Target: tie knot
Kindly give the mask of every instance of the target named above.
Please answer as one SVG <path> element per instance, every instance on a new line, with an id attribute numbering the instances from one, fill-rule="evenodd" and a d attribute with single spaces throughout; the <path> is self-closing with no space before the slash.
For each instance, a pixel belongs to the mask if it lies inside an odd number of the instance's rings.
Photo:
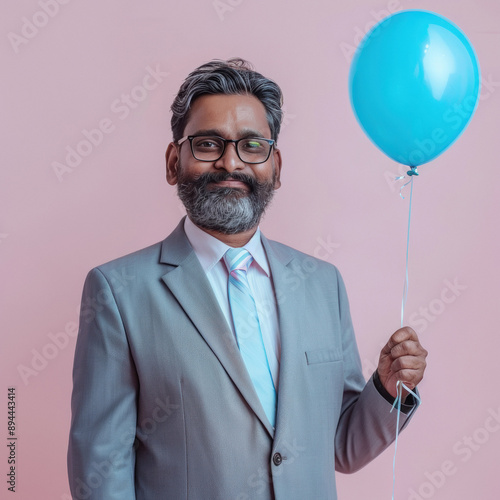
<path id="1" fill-rule="evenodd" d="M 227 250 L 224 256 L 225 263 L 228 268 L 230 273 L 236 270 L 241 270 L 245 272 L 249 269 L 248 268 L 253 260 L 253 258 L 247 250 L 243 248 L 231 248 Z"/>

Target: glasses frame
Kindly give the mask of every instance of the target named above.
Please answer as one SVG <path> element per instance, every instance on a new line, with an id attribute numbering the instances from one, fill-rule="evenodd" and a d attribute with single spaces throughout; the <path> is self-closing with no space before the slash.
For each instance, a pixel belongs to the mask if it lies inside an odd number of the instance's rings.
<path id="1" fill-rule="evenodd" d="M 185 136 L 178 140 L 177 143 L 180 147 L 186 140 L 189 140 L 191 152 L 193 157 L 198 161 L 207 162 L 216 162 L 222 158 L 226 150 L 227 143 L 234 143 L 236 152 L 238 157 L 243 163 L 250 164 L 258 164 L 265 163 L 269 159 L 272 150 L 277 141 L 270 139 L 258 137 L 246 137 L 236 140 L 232 140 L 223 138 L 219 136 L 213 135 L 199 134 L 197 135 L 191 135 Z M 241 157 L 238 149 L 238 145 L 240 141 L 244 140 L 248 140 L 249 138 L 253 138 L 265 141 L 270 145 L 269 151 L 267 156 L 264 160 L 256 162 L 252 162 L 244 161 Z M 207 137 L 219 139 L 223 142 L 223 148 L 221 153 L 219 157 L 215 159 L 211 160 L 198 159 L 195 155 L 193 147 L 193 139 L 198 137 Z"/>

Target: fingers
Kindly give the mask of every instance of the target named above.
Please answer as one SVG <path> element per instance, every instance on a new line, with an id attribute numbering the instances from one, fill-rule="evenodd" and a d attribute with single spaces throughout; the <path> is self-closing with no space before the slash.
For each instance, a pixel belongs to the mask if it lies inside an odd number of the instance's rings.
<path id="1" fill-rule="evenodd" d="M 399 358 L 405 356 L 427 356 L 427 351 L 422 347 L 418 341 L 409 340 L 405 340 L 395 345 L 390 350 L 388 354 L 394 359 Z"/>
<path id="2" fill-rule="evenodd" d="M 391 371 L 394 375 L 394 378 L 402 382 L 411 389 L 412 389 L 420 383 L 423 377 L 426 366 L 425 357 L 405 356 L 395 359 L 391 365 Z"/>
<path id="3" fill-rule="evenodd" d="M 398 379 L 405 384 L 408 388 L 412 389 L 418 385 L 423 378 L 424 373 L 426 366 L 426 358 L 428 353 L 421 345 L 415 331 L 409 327 L 405 327 L 396 331 L 389 340 L 382 350 L 379 365 L 379 373 L 384 384 L 391 394 L 395 391 L 395 384 Z"/>
<path id="4" fill-rule="evenodd" d="M 382 351 L 385 354 L 389 354 L 394 347 L 399 344 L 405 341 L 413 341 L 419 343 L 417 333 L 410 327 L 404 327 L 397 330 L 390 338 L 386 345 Z"/>

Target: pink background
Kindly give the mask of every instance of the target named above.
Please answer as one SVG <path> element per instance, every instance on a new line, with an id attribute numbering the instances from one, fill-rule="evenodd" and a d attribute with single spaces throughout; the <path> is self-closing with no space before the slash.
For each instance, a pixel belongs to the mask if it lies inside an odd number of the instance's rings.
<path id="1" fill-rule="evenodd" d="M 462 28 L 477 50 L 484 83 L 477 112 L 463 136 L 438 159 L 422 167 L 414 189 L 408 315 L 429 352 L 427 376 L 421 385 L 423 405 L 400 441 L 397 466 L 397 499 L 494 499 L 499 490 L 500 394 L 497 383 L 500 343 L 497 324 L 500 241 L 498 234 L 499 191 L 498 138 L 500 107 L 500 4 L 495 0 L 472 1 L 364 0 L 352 1 L 222 0 L 219 14 L 211 0 L 159 1 L 98 1 L 44 0 L 51 15 L 44 15 L 41 2 L 24 0 L 2 6 L 0 51 L 5 75 L 0 81 L 3 99 L 0 198 L 0 267 L 2 286 L 2 435 L 6 434 L 7 386 L 17 387 L 17 499 L 69 500 L 66 472 L 66 452 L 70 415 L 71 374 L 75 341 L 73 334 L 85 274 L 94 266 L 162 239 L 173 229 L 184 212 L 173 188 L 165 183 L 164 152 L 171 137 L 169 105 L 188 71 L 213 58 L 244 57 L 253 62 L 257 70 L 279 82 L 285 94 L 286 117 L 279 143 L 284 158 L 283 185 L 261 227 L 268 236 L 337 264 L 345 278 L 366 377 L 372 373 L 380 347 L 399 325 L 403 284 L 408 198 L 402 201 L 392 180 L 400 168 L 369 143 L 354 118 L 348 99 L 349 50 L 374 21 L 392 11 L 415 8 L 429 9 L 448 17 Z M 392 448 L 354 476 L 338 476 L 340 499 L 389 499 L 392 492 Z M 84 131 L 94 129 L 106 118 L 111 129 L 77 166 L 57 179 L 52 164 L 65 162 L 68 146 L 76 149 Z M 149 67 L 161 71 L 156 89 L 137 89 Z M 7 448 L 0 455 L 2 479 L 0 497 L 6 498 Z M 131 107 L 119 103 L 123 93 L 137 96 Z M 31 37 L 19 45 L 10 41 L 23 33 Z M 23 379 L 18 370 L 33 370 Z"/>

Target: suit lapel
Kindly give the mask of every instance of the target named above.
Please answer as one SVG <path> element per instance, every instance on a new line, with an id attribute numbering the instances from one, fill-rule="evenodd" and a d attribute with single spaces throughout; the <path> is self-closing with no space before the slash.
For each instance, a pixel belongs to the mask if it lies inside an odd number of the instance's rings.
<path id="1" fill-rule="evenodd" d="M 220 308 L 215 296 L 196 255 L 187 238 L 183 228 L 184 218 L 171 235 L 163 242 L 160 262 L 170 266 L 168 272 L 162 276 L 162 279 L 228 374 L 244 398 L 266 428 L 272 437 L 273 430 L 266 416 L 247 371 L 233 335 Z"/>
<path id="2" fill-rule="evenodd" d="M 263 243 L 272 273 L 274 288 L 277 300 L 278 315 L 281 343 L 281 350 L 279 376 L 278 405 L 275 442 L 279 439 L 280 429 L 287 429 L 286 417 L 287 413 L 287 402 L 293 401 L 297 396 L 294 380 L 298 365 L 304 353 L 300 351 L 297 336 L 302 328 L 300 323 L 305 307 L 305 293 L 303 284 L 302 273 L 294 270 L 294 266 L 298 265 L 292 253 L 287 247 L 275 243 L 262 236 Z"/>

